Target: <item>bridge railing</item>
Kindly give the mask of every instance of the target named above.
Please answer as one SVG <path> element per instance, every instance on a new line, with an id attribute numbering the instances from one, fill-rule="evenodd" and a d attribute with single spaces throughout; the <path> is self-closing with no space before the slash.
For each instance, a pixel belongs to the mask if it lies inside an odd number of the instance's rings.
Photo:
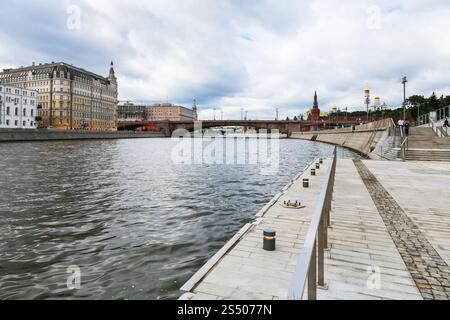
<path id="1" fill-rule="evenodd" d="M 299 260 L 288 295 L 288 300 L 302 300 L 306 286 L 308 294 L 308 300 L 317 300 L 317 286 L 325 287 L 324 256 L 324 251 L 328 246 L 328 228 L 330 224 L 330 213 L 332 205 L 332 198 L 334 186 L 337 161 L 337 149 L 335 146 L 333 154 L 332 163 L 328 170 L 322 187 L 317 206 L 312 217 L 311 222 L 304 244 L 303 248 L 300 254 Z"/>

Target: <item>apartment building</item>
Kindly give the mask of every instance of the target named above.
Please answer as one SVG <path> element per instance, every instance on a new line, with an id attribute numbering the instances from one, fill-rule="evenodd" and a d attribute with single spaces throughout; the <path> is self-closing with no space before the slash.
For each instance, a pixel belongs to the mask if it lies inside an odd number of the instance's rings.
<path id="1" fill-rule="evenodd" d="M 15 86 L 24 90 L 35 90 L 38 94 L 37 100 L 39 116 L 41 120 L 38 125 L 45 128 L 50 127 L 65 130 L 117 131 L 117 113 L 118 83 L 115 75 L 114 66 L 111 61 L 109 75 L 105 77 L 96 74 L 63 62 L 53 63 L 33 65 L 14 69 L 4 69 L 0 74 L 0 83 Z"/>
<path id="2" fill-rule="evenodd" d="M 37 97 L 38 93 L 36 91 L 14 87 L 12 86 L 0 84 L 0 128 L 9 129 L 36 129 L 37 127 L 36 119 L 37 113 Z"/>

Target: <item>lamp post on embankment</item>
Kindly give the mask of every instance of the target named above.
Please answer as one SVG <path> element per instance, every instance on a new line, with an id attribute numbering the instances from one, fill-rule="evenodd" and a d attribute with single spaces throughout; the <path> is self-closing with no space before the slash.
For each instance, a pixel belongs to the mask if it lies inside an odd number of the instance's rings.
<path id="1" fill-rule="evenodd" d="M 365 98 L 366 109 L 367 113 L 366 122 L 367 124 L 369 121 L 369 113 L 370 97 L 370 90 L 368 86 L 366 86 L 364 90 Z"/>
<path id="2" fill-rule="evenodd" d="M 403 120 L 406 120 L 406 84 L 408 81 L 406 76 L 404 77 L 403 77 L 402 81 L 404 93 L 403 110 Z"/>
<path id="3" fill-rule="evenodd" d="M 421 107 L 420 103 L 417 103 L 417 126 L 420 126 L 421 125 L 420 116 L 420 105 Z"/>
<path id="4" fill-rule="evenodd" d="M 345 107 L 345 123 L 349 122 L 348 121 L 348 107 Z"/>

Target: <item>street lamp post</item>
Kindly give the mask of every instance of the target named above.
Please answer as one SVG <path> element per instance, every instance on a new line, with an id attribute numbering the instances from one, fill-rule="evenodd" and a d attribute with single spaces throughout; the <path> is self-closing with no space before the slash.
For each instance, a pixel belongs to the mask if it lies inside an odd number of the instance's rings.
<path id="1" fill-rule="evenodd" d="M 333 114 L 336 120 L 336 123 L 337 121 L 337 107 L 334 103 L 333 106 L 331 108 L 331 114 Z M 331 117 L 330 120 L 330 124 L 332 120 L 332 119 Z M 337 127 L 337 123 L 336 124 L 335 122 L 335 127 Z"/>
<path id="2" fill-rule="evenodd" d="M 365 95 L 365 101 L 367 113 L 366 122 L 367 124 L 369 121 L 369 113 L 370 97 L 370 90 L 368 86 L 367 85 L 364 91 Z"/>
<path id="3" fill-rule="evenodd" d="M 403 76 L 402 82 L 404 91 L 404 95 L 403 110 L 403 120 L 406 120 L 406 84 L 408 81 L 406 75 L 404 78 Z"/>
<path id="4" fill-rule="evenodd" d="M 348 119 L 348 107 L 345 107 L 345 121 L 347 125 Z"/>
<path id="5" fill-rule="evenodd" d="M 420 103 L 418 103 L 417 106 L 417 125 L 419 126 L 421 125 L 420 116 Z"/>

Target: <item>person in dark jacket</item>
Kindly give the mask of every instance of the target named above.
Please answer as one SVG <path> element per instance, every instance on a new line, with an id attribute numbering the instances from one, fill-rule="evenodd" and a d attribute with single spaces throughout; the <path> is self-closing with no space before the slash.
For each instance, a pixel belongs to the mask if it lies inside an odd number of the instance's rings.
<path id="1" fill-rule="evenodd" d="M 449 121 L 447 117 L 446 119 L 443 126 L 445 127 L 449 127 Z"/>
<path id="2" fill-rule="evenodd" d="M 405 120 L 404 123 L 403 127 L 404 125 L 405 135 L 408 136 L 409 136 L 410 130 L 410 124 L 408 120 Z"/>

